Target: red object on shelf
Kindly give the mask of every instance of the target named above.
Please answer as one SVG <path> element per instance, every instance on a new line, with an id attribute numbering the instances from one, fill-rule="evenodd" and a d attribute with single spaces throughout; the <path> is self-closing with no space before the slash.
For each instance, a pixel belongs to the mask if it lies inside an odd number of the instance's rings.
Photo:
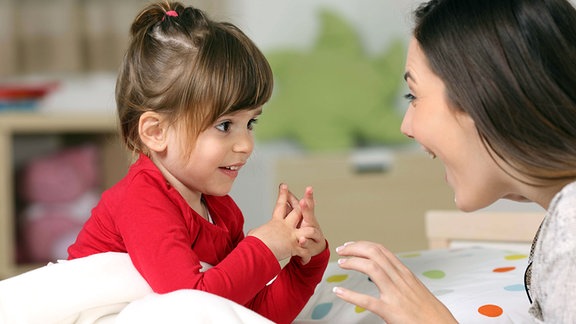
<path id="1" fill-rule="evenodd" d="M 34 83 L 26 84 L 28 83 L 12 84 L 4 84 L 0 83 L 0 99 L 23 99 L 40 98 L 44 96 L 49 92 L 57 88 L 58 86 L 58 82 L 54 81 L 53 82 L 41 83 Z"/>
<path id="2" fill-rule="evenodd" d="M 58 87 L 59 82 L 55 81 L 51 81 L 47 82 L 26 82 L 0 83 L 0 110 L 21 110 L 34 108 L 39 100 Z"/>

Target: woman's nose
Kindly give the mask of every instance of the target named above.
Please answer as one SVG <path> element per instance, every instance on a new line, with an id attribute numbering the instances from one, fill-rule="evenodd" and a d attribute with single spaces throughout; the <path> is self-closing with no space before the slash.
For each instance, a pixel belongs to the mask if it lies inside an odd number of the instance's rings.
<path id="1" fill-rule="evenodd" d="M 413 138 L 412 129 L 412 110 L 409 106 L 404 115 L 400 129 L 403 134 L 410 138 Z"/>

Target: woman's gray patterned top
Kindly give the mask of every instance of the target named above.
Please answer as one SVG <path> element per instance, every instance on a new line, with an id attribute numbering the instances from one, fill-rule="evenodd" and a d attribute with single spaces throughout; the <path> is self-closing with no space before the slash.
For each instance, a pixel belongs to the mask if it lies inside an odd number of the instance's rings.
<path id="1" fill-rule="evenodd" d="M 538 237 L 534 245 L 531 270 L 530 287 L 530 296 L 533 302 L 530 311 L 536 322 L 557 323 L 576 323 L 576 181 L 564 187 L 552 200 L 547 213 L 540 228 Z"/>

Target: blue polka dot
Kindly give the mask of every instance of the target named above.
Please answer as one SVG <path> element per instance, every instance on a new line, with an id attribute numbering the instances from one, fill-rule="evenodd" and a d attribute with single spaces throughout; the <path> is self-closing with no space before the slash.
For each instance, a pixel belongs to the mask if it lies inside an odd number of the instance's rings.
<path id="1" fill-rule="evenodd" d="M 314 320 L 318 320 L 324 318 L 330 311 L 333 305 L 332 303 L 321 303 L 323 304 L 318 304 L 314 309 L 312 313 L 311 318 Z"/>
<path id="2" fill-rule="evenodd" d="M 525 286 L 522 284 L 513 284 L 515 285 L 511 285 L 504 287 L 505 290 L 510 291 L 523 291 L 525 290 Z"/>

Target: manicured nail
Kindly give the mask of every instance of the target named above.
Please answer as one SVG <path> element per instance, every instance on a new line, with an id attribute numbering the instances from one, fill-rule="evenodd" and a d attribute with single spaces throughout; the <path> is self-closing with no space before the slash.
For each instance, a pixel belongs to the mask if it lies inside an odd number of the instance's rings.
<path id="1" fill-rule="evenodd" d="M 343 258 L 339 259 L 338 258 L 337 263 L 340 265 L 346 262 L 347 259 Z"/>
<path id="2" fill-rule="evenodd" d="M 338 295 L 342 294 L 343 292 L 343 290 L 339 287 L 335 287 L 332 289 L 333 293 L 334 293 Z"/>
<path id="3" fill-rule="evenodd" d="M 336 252 L 338 253 L 339 252 L 345 247 L 349 245 L 355 243 L 352 241 L 348 242 L 347 242 L 340 246 L 336 248 Z"/>

